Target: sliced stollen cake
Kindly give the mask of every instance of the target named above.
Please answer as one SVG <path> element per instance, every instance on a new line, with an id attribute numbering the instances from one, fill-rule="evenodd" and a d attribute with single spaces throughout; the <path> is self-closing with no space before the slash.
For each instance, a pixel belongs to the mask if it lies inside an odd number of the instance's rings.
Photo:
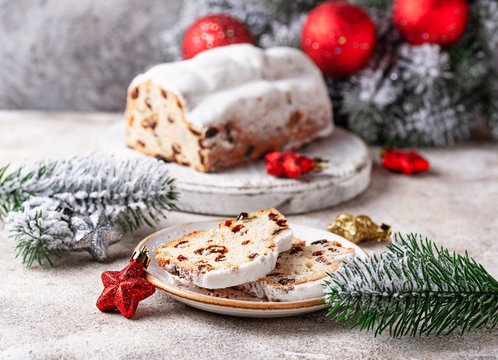
<path id="1" fill-rule="evenodd" d="M 241 284 L 259 279 L 263 277 L 274 269 L 279 253 L 290 249 L 292 245 L 292 234 L 283 215 L 275 209 L 256 211 L 250 214 L 243 212 L 236 218 L 229 219 L 219 224 L 218 228 L 207 231 L 195 231 L 168 243 L 156 251 L 157 264 L 172 274 L 188 280 L 197 286 L 210 289 L 223 288 Z"/>
<path id="2" fill-rule="evenodd" d="M 323 281 L 326 277 L 328 272 L 332 272 L 337 270 L 339 266 L 338 262 L 346 257 L 354 255 L 354 249 L 343 247 L 339 242 L 323 239 L 312 242 L 310 245 L 306 246 L 304 241 L 294 241 L 291 249 L 279 255 L 275 269 L 265 277 L 256 281 L 247 283 L 237 287 L 237 289 L 245 291 L 257 297 L 267 299 L 271 301 L 294 301 L 321 297 L 323 294 Z"/>

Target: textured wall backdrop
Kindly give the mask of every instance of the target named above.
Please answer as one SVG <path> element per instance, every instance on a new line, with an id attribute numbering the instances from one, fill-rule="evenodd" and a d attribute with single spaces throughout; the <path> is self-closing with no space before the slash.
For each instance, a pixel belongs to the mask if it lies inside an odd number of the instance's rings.
<path id="1" fill-rule="evenodd" d="M 173 25 L 181 6 L 181 0 L 0 0 L 0 108 L 5 109 L 88 110 L 123 110 L 127 85 L 135 74 L 154 64 L 163 60 L 161 34 Z"/>

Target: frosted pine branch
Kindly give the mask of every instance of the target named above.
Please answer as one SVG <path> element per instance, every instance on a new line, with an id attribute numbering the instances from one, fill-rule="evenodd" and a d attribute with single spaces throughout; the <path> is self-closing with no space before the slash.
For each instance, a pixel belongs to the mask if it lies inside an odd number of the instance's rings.
<path id="1" fill-rule="evenodd" d="M 490 49 L 498 49 L 498 3 L 494 0 L 477 0 L 475 6 L 476 7 L 483 27 L 484 35 L 486 39 Z"/>
<path id="2" fill-rule="evenodd" d="M 268 48 L 276 46 L 289 46 L 298 48 L 300 45 L 301 31 L 306 18 L 306 14 L 298 14 L 288 20 L 288 21 L 285 25 L 279 22 L 274 22 L 270 23 L 270 31 L 266 33 L 261 34 L 259 42 L 262 47 Z"/>
<path id="3" fill-rule="evenodd" d="M 494 74 L 491 81 L 490 88 L 491 93 L 490 100 L 487 123 L 490 130 L 494 138 L 498 140 L 498 74 Z"/>
<path id="4" fill-rule="evenodd" d="M 164 211 L 174 208 L 174 202 L 177 196 L 174 190 L 173 181 L 163 163 L 155 159 L 134 159 L 124 160 L 108 155 L 95 153 L 95 154 L 76 156 L 64 159 L 42 160 L 22 165 L 16 170 L 7 175 L 6 169 L 0 178 L 0 205 L 5 212 L 19 210 L 24 202 L 32 196 L 49 197 L 58 200 L 61 206 L 82 214 L 91 214 L 99 208 L 103 208 L 109 221 L 120 226 L 126 231 L 135 230 L 145 223 L 151 225 L 164 215 Z"/>
<path id="5" fill-rule="evenodd" d="M 445 51 L 444 53 L 438 45 L 425 44 L 418 46 L 412 46 L 404 44 L 399 47 L 399 59 L 396 64 L 396 69 L 400 74 L 402 79 L 405 83 L 409 83 L 414 95 L 418 95 L 425 91 L 429 91 L 435 86 L 442 86 L 446 85 L 444 81 L 453 77 L 453 75 L 450 71 L 450 62 L 449 56 Z"/>
<path id="6" fill-rule="evenodd" d="M 487 46 L 486 51 L 482 56 L 491 58 L 492 68 L 486 71 L 485 76 L 488 81 L 488 85 L 487 90 L 489 91 L 485 118 L 488 126 L 494 138 L 498 140 L 498 2 L 491 0 L 477 0 L 475 6 L 478 10 L 482 33 L 481 37 Z"/>
<path id="7" fill-rule="evenodd" d="M 9 213 L 5 220 L 6 225 L 5 229 L 9 235 L 14 241 L 17 254 L 29 268 L 36 259 L 40 266 L 45 259 L 52 266 L 52 256 L 58 256 L 63 252 L 69 250 L 73 234 L 70 228 L 68 217 L 60 212 L 60 202 L 54 199 L 43 197 L 33 197 L 22 204 L 22 211 L 13 211 Z"/>
<path id="8" fill-rule="evenodd" d="M 156 159 L 144 159 L 122 160 L 109 155 L 96 153 L 60 159 L 44 160 L 23 164 L 9 174 L 9 167 L 0 168 L 0 215 L 5 216 L 6 230 L 14 241 L 18 256 L 29 266 L 36 260 L 41 264 L 44 259 L 52 265 L 52 257 L 70 249 L 73 234 L 69 223 L 70 219 L 60 211 L 65 208 L 83 215 L 89 215 L 102 208 L 109 222 L 119 226 L 125 231 L 131 231 L 137 229 L 144 224 L 152 225 L 165 215 L 165 210 L 173 209 L 177 194 L 174 190 L 173 179 L 169 177 L 166 166 Z"/>
<path id="9" fill-rule="evenodd" d="M 339 270 L 331 274 L 325 290 L 327 303 L 330 307 L 328 315 L 337 321 L 342 320 L 352 328 L 358 326 L 362 330 L 374 330 L 376 335 L 388 331 L 390 335 L 396 337 L 410 335 L 448 334 L 458 329 L 463 332 L 490 324 L 494 328 L 498 322 L 498 283 L 484 268 L 469 257 L 450 253 L 444 248 L 439 248 L 429 240 L 411 234 L 404 238 L 397 234 L 394 244 L 385 252 L 366 260 L 357 258 L 347 260 Z"/>

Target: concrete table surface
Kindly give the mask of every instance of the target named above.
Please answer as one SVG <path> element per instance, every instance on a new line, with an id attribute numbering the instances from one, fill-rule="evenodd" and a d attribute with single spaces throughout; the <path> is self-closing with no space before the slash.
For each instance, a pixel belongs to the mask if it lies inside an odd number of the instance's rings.
<path id="1" fill-rule="evenodd" d="M 498 355 L 498 331 L 484 328 L 459 336 L 392 339 L 387 336 L 374 337 L 368 332 L 350 331 L 326 318 L 324 310 L 303 316 L 277 319 L 253 319 L 229 317 L 200 311 L 179 303 L 160 290 L 141 303 L 134 318 L 130 321 L 116 313 L 101 313 L 94 304 L 102 289 L 100 276 L 103 271 L 121 269 L 126 263 L 136 243 L 155 229 L 146 228 L 110 247 L 110 260 L 105 264 L 94 262 L 87 253 L 73 253 L 58 260 L 54 268 L 24 268 L 4 232 L 0 229 L 0 358 L 11 359 L 42 358 L 103 358 L 107 359 L 158 358 L 226 359 L 230 358 L 347 359 L 351 358 L 396 359 L 418 358 L 429 359 L 495 359 Z M 452 147 L 420 150 L 431 162 L 432 170 L 428 173 L 411 177 L 390 173 L 375 163 L 370 188 L 358 197 L 339 206 L 299 216 L 289 216 L 290 220 L 324 229 L 338 213 L 368 214 L 376 221 L 391 224 L 395 231 L 422 233 L 452 250 L 463 253 L 465 249 L 494 276 L 498 278 L 498 216 L 498 143 L 487 140 L 474 140 Z M 121 114 L 48 113 L 0 111 L 0 164 L 41 157 L 70 155 L 95 149 L 98 134 L 116 121 L 124 121 Z M 195 214 L 172 212 L 157 228 L 210 218 Z M 384 245 L 364 243 L 366 250 L 379 251 Z M 373 157 L 378 149 L 371 149 Z"/>

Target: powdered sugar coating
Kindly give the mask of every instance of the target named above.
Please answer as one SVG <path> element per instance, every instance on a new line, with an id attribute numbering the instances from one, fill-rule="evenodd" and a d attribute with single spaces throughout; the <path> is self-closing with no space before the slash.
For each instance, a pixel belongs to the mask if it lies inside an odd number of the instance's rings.
<path id="1" fill-rule="evenodd" d="M 213 49 L 201 53 L 189 60 L 156 65 L 144 73 L 137 76 L 130 85 L 130 90 L 140 84 L 149 80 L 164 89 L 175 93 L 181 101 L 186 121 L 199 131 L 213 125 L 226 122 L 230 119 L 236 118 L 245 123 L 251 119 L 257 118 L 262 130 L 270 123 L 272 127 L 284 126 L 294 112 L 299 110 L 302 116 L 324 124 L 318 136 L 325 137 L 333 130 L 331 103 L 320 71 L 305 54 L 295 48 L 277 47 L 264 50 L 248 44 L 237 44 Z"/>

